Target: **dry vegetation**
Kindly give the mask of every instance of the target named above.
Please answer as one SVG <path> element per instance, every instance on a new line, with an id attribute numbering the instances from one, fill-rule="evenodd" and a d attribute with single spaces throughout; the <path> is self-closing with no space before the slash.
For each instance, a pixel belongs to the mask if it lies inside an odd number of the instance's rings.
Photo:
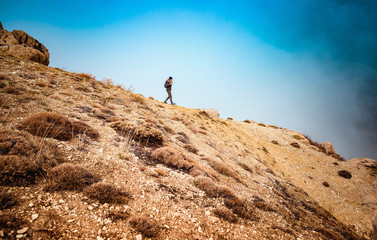
<path id="1" fill-rule="evenodd" d="M 92 199 L 98 200 L 101 204 L 108 203 L 112 203 L 123 204 L 127 203 L 131 196 L 130 193 L 123 191 L 117 187 L 110 184 L 99 182 L 91 185 L 85 188 L 83 191 L 85 195 Z"/>
<path id="2" fill-rule="evenodd" d="M 110 126 L 115 130 L 121 135 L 136 141 L 142 144 L 147 145 L 153 145 L 157 146 L 162 145 L 162 144 L 164 140 L 162 132 L 153 125 L 148 123 L 145 123 L 140 125 L 136 125 L 128 122 L 123 121 L 119 121 L 111 124 Z"/>
<path id="3" fill-rule="evenodd" d="M 141 233 L 142 234 L 147 237 L 156 237 L 159 233 L 159 228 L 158 224 L 154 221 L 147 218 L 143 216 L 133 216 L 129 221 L 130 226 L 136 230 L 136 231 Z"/>
<path id="4" fill-rule="evenodd" d="M 99 181 L 98 177 L 97 177 L 83 167 L 69 163 L 65 163 L 51 169 L 48 174 L 47 185 L 46 183 L 45 190 L 48 191 L 75 190 L 81 190 L 87 186 L 88 186 Z"/>

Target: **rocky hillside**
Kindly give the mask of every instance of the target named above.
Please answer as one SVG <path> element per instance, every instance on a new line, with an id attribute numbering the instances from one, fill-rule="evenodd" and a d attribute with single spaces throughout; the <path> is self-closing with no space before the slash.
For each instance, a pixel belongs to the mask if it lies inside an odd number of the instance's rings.
<path id="1" fill-rule="evenodd" d="M 331 147 L 331 143 L 319 144 L 298 132 L 248 120 L 241 122 L 217 117 L 214 112 L 169 105 L 155 99 L 130 92 L 110 81 L 99 82 L 89 74 L 77 74 L 10 56 L 0 55 L 0 104 L 1 108 L 0 157 L 0 237 L 8 239 L 24 238 L 37 239 L 284 239 L 376 239 L 377 229 L 377 163 L 370 159 L 353 159 L 345 162 Z"/>

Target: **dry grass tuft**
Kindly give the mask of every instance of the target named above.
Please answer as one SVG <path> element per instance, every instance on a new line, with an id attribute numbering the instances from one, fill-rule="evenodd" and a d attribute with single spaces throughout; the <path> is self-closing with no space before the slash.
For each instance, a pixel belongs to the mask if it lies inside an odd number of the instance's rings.
<path id="1" fill-rule="evenodd" d="M 31 184 L 35 183 L 37 176 L 41 176 L 41 173 L 34 163 L 30 159 L 23 157 L 12 155 L 7 156 L 0 156 L 0 185 L 15 186 L 27 186 Z"/>
<path id="2" fill-rule="evenodd" d="M 78 77 L 86 79 L 90 79 L 94 80 L 95 78 L 92 74 L 88 73 L 80 73 L 76 75 L 78 76 Z"/>
<path id="3" fill-rule="evenodd" d="M 322 186 L 329 187 L 330 186 L 328 182 L 324 181 L 326 182 L 321 183 L 324 185 Z"/>
<path id="4" fill-rule="evenodd" d="M 217 206 L 213 213 L 219 217 L 222 218 L 227 221 L 232 222 L 237 222 L 238 219 L 236 214 L 235 214 L 227 208 L 223 206 Z"/>
<path id="5" fill-rule="evenodd" d="M 189 173 L 193 176 L 204 176 L 212 178 L 216 180 L 218 179 L 217 174 L 210 169 L 205 167 L 201 165 L 189 158 L 187 156 L 177 149 L 172 147 L 162 147 L 153 151 L 151 155 L 152 159 L 157 162 L 165 165 L 171 168 L 181 170 L 187 173 Z"/>
<path id="6" fill-rule="evenodd" d="M 90 172 L 81 166 L 69 163 L 64 163 L 50 170 L 48 174 L 48 178 L 47 183 L 45 189 L 47 191 L 73 190 L 81 190 L 87 186 L 88 186 L 99 181 L 99 179 Z"/>
<path id="7" fill-rule="evenodd" d="M 295 143 L 291 143 L 290 145 L 296 148 L 300 148 L 300 145 L 298 143 L 294 142 Z"/>
<path id="8" fill-rule="evenodd" d="M 350 172 L 346 170 L 340 170 L 339 172 L 338 170 L 338 175 L 344 178 L 348 179 L 352 178 L 352 176 L 351 172 Z"/>
<path id="9" fill-rule="evenodd" d="M 20 127 L 34 135 L 44 137 L 54 138 L 60 140 L 68 140 L 72 138 L 72 123 L 67 119 L 61 115 L 57 113 L 47 112 L 40 112 L 42 113 L 37 113 L 30 116 L 23 121 Z"/>
<path id="10" fill-rule="evenodd" d="M 101 204 L 108 203 L 112 203 L 123 204 L 127 203 L 131 196 L 132 195 L 127 192 L 123 191 L 117 187 L 106 183 L 98 182 L 100 183 L 95 183 L 85 188 L 83 191 L 85 195 L 92 199 L 98 200 Z"/>
<path id="11" fill-rule="evenodd" d="M 99 136 L 99 132 L 87 124 L 83 122 L 79 121 L 72 121 L 72 131 L 74 135 L 84 134 L 94 140 L 98 139 L 100 135 Z"/>
<path id="12" fill-rule="evenodd" d="M 170 128 L 172 127 L 167 126 L 163 126 L 163 128 L 165 131 L 166 132 L 171 134 L 174 135 L 175 133 L 174 129 Z"/>
<path id="13" fill-rule="evenodd" d="M 132 101 L 142 104 L 145 104 L 145 100 L 144 96 L 140 95 L 142 94 L 137 94 L 131 93 L 130 94 Z"/>
<path id="14" fill-rule="evenodd" d="M 6 209 L 14 206 L 18 204 L 19 201 L 18 200 L 15 195 L 11 192 L 8 192 L 4 190 L 0 190 L 0 210 Z"/>
<path id="15" fill-rule="evenodd" d="M 120 220 L 124 220 L 123 221 L 129 218 L 130 216 L 130 214 L 126 211 L 119 210 L 116 210 L 112 211 L 106 215 L 106 218 L 110 218 L 113 222 Z"/>
<path id="16" fill-rule="evenodd" d="M 237 172 L 230 166 L 224 162 L 216 160 L 208 159 L 207 158 L 208 163 L 214 170 L 223 175 L 234 178 L 236 181 L 242 183 L 242 182 Z"/>
<path id="17" fill-rule="evenodd" d="M 152 152 L 151 157 L 156 161 L 160 163 L 162 163 L 171 168 L 176 169 L 182 170 L 187 172 L 191 170 L 194 166 L 194 163 L 185 155 L 180 151 L 179 150 L 172 147 L 161 147 Z"/>
<path id="18" fill-rule="evenodd" d="M 158 225 L 156 222 L 149 219 L 143 216 L 133 216 L 129 221 L 130 226 L 136 230 L 136 231 L 141 233 L 143 235 L 149 237 L 156 237 L 159 233 L 160 230 Z"/>
<path id="19" fill-rule="evenodd" d="M 247 119 L 243 121 L 246 123 L 251 123 L 251 121 Z"/>
<path id="20" fill-rule="evenodd" d="M 266 202 L 258 201 L 253 203 L 255 204 L 254 205 L 255 207 L 264 211 L 271 212 L 277 212 L 277 210 L 267 203 Z"/>
<path id="21" fill-rule="evenodd" d="M 270 142 L 276 145 L 279 145 L 278 141 L 274 140 L 273 140 Z"/>
<path id="22" fill-rule="evenodd" d="M 19 88 L 10 86 L 6 86 L 8 87 L 4 87 L 3 90 L 5 93 L 17 95 L 21 94 L 21 90 Z"/>
<path id="23" fill-rule="evenodd" d="M 12 79 L 8 76 L 3 74 L 0 74 L 0 80 L 6 80 L 10 81 Z"/>
<path id="24" fill-rule="evenodd" d="M 245 170 L 252 174 L 253 172 L 253 170 L 246 164 L 241 162 L 237 162 L 237 164 Z"/>
<path id="25" fill-rule="evenodd" d="M 142 124 L 138 126 L 128 122 L 123 121 L 119 121 L 111 124 L 110 127 L 111 127 L 121 135 L 127 137 L 131 138 L 136 141 L 145 145 L 158 146 L 162 145 L 163 141 L 164 141 L 163 134 L 158 128 L 151 124 L 147 123 Z"/>
<path id="26" fill-rule="evenodd" d="M 192 153 L 197 154 L 198 153 L 198 149 L 191 144 L 185 144 L 183 147 L 188 151 Z"/>
<path id="27" fill-rule="evenodd" d="M 194 182 L 195 186 L 196 186 L 207 194 L 208 196 L 213 197 L 220 197 L 232 199 L 237 198 L 233 190 L 226 186 L 217 184 L 210 178 L 202 176 L 197 176 L 199 177 L 195 177 Z"/>
<path id="28" fill-rule="evenodd" d="M 0 155 L 13 155 L 22 156 L 33 162 L 33 163 L 40 172 L 45 173 L 49 169 L 65 161 L 63 154 L 56 145 L 52 143 L 38 137 L 32 135 L 28 133 L 23 132 L 7 131 L 0 131 Z"/>
<path id="29" fill-rule="evenodd" d="M 297 140 L 301 140 L 304 138 L 299 135 L 293 135 L 293 138 Z"/>
<path id="30" fill-rule="evenodd" d="M 258 125 L 264 127 L 265 127 L 267 126 L 263 123 L 259 123 Z"/>
<path id="31" fill-rule="evenodd" d="M 237 214 L 240 217 L 246 219 L 253 220 L 256 218 L 253 213 L 254 212 L 252 206 L 247 201 L 237 198 L 239 197 L 235 197 L 233 198 L 225 199 L 224 202 L 227 207 L 233 211 L 233 213 Z"/>
<path id="32" fill-rule="evenodd" d="M 24 224 L 24 221 L 18 217 L 15 213 L 7 212 L 2 212 L 4 213 L 0 213 L 0 229 L 7 229 L 16 228 Z"/>

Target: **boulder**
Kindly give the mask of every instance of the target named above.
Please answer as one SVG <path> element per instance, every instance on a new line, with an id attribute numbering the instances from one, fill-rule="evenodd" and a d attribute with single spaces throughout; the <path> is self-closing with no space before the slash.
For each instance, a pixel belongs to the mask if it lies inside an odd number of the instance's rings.
<path id="1" fill-rule="evenodd" d="M 335 150 L 333 146 L 330 142 L 323 142 L 325 143 L 321 143 L 320 146 L 321 150 L 326 154 L 328 155 L 335 154 L 336 154 Z"/>
<path id="2" fill-rule="evenodd" d="M 219 118 L 220 114 L 219 113 L 216 109 L 203 109 L 200 111 L 203 111 L 207 113 L 210 117 L 215 118 Z"/>
<path id="3" fill-rule="evenodd" d="M 7 55 L 9 55 L 23 59 L 29 60 L 40 63 L 45 65 L 49 65 L 49 53 L 47 48 L 42 44 L 28 34 L 21 30 L 15 30 L 11 32 L 8 31 L 3 28 L 0 21 L 0 53 Z"/>

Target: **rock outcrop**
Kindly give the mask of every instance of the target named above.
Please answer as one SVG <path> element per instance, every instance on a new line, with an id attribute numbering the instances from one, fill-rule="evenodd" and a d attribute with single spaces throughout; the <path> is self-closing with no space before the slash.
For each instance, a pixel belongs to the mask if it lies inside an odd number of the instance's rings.
<path id="1" fill-rule="evenodd" d="M 45 46 L 35 39 L 23 31 L 21 30 L 15 30 L 11 32 L 8 31 L 3 28 L 0 22 L 0 53 L 7 55 L 9 55 L 23 59 L 29 60 L 40 63 L 45 65 L 49 65 L 49 58 L 50 56 L 48 50 Z"/>

